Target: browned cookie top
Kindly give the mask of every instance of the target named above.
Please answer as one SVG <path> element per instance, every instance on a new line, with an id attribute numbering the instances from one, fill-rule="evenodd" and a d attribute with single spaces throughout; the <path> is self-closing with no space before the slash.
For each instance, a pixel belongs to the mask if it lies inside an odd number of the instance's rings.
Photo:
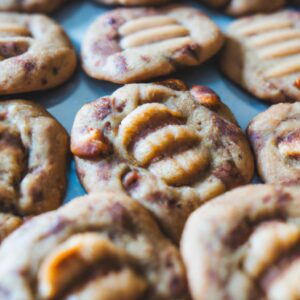
<path id="1" fill-rule="evenodd" d="M 90 27 L 83 43 L 82 57 L 83 67 L 88 75 L 97 79 L 103 79 L 119 83 L 129 83 L 142 81 L 171 73 L 180 67 L 198 65 L 212 56 L 220 49 L 223 39 L 219 29 L 209 18 L 200 11 L 186 6 L 170 6 L 161 8 L 140 8 L 116 9 L 99 17 Z"/>
<path id="2" fill-rule="evenodd" d="M 293 300 L 300 299 L 299 279 L 300 261 L 300 189 L 265 185 L 254 185 L 236 189 L 221 196 L 201 207 L 191 215 L 185 227 L 181 244 L 181 250 L 186 267 L 190 289 L 194 300 L 222 300 L 226 299 L 235 300 Z"/>
<path id="3" fill-rule="evenodd" d="M 114 189 L 124 190 L 150 210 L 157 218 L 163 227 L 174 239 L 178 240 L 185 220 L 192 211 L 207 200 L 235 186 L 249 182 L 253 173 L 253 159 L 247 142 L 230 111 L 213 91 L 206 87 L 196 86 L 190 91 L 182 81 L 170 80 L 166 82 L 149 84 L 130 84 L 119 89 L 110 96 L 104 97 L 83 106 L 76 116 L 72 131 L 71 148 L 75 157 L 79 178 L 88 192 L 100 191 L 107 186 Z"/>
<path id="4" fill-rule="evenodd" d="M 68 139 L 68 135 L 62 126 L 49 114 L 40 106 L 31 102 L 18 100 L 0 102 L 0 211 L 12 212 L 22 216 L 32 214 L 37 214 L 49 210 L 57 208 L 63 200 L 66 184 L 66 162 Z"/>
<path id="5" fill-rule="evenodd" d="M 9 11 L 30 12 L 34 12 L 47 13 L 51 12 L 59 7 L 62 3 L 66 1 L 67 0 L 1 0 L 0 3 L 0 11 Z"/>
<path id="6" fill-rule="evenodd" d="M 41 15 L 32 15 L 13 13 L 0 13 L 0 94 L 8 94 L 26 92 L 51 88 L 63 83 L 72 76 L 76 63 L 76 55 L 74 49 L 64 31 L 56 22 L 45 16 Z"/>
<path id="7" fill-rule="evenodd" d="M 0 251 L 0 298 L 4 300 L 68 299 L 95 300 L 170 300 L 188 300 L 188 296 L 185 273 L 179 252 L 160 232 L 155 222 L 144 208 L 122 193 L 107 193 L 95 195 L 89 195 L 74 200 L 58 210 L 33 218 L 18 229 L 3 242 Z"/>
<path id="8" fill-rule="evenodd" d="M 272 0 L 274 1 L 266 0 L 202 0 L 200 1 L 206 3 L 211 6 L 219 9 L 223 9 L 227 13 L 234 16 L 247 15 L 254 13 L 265 12 L 269 12 L 273 11 L 282 7 L 286 4 L 286 0 Z"/>
<path id="9" fill-rule="evenodd" d="M 288 10 L 268 15 L 258 15 L 241 19 L 234 22 L 229 28 L 227 34 L 227 42 L 220 60 L 222 69 L 228 77 L 262 100 L 274 103 L 281 102 L 289 102 L 300 101 L 300 13 L 296 11 Z"/>
<path id="10" fill-rule="evenodd" d="M 258 170 L 261 177 L 264 181 L 269 183 L 294 184 L 300 184 L 300 103 L 291 104 L 287 103 L 285 104 L 278 104 L 273 106 L 264 112 L 255 117 L 253 121 L 249 124 L 248 133 L 249 137 L 256 155 Z"/>

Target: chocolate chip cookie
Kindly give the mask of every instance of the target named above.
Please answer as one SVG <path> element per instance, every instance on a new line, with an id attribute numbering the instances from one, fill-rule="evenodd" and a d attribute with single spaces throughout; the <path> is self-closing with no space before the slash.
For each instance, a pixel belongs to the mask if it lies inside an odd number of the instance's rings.
<path id="1" fill-rule="evenodd" d="M 1 70 L 0 77 L 0 95 L 35 91 L 48 89 L 59 85 L 68 80 L 75 70 L 76 62 L 76 56 L 75 51 L 64 31 L 54 20 L 42 15 L 32 15 L 13 13 L 0 13 L 0 66 Z"/>
<path id="2" fill-rule="evenodd" d="M 234 22 L 229 28 L 227 35 L 227 42 L 220 61 L 223 72 L 232 80 L 260 99 L 271 103 L 300 101 L 300 13 L 296 11 L 287 10 L 269 15 L 260 15 L 244 18 Z"/>
<path id="3" fill-rule="evenodd" d="M 53 11 L 58 8 L 61 4 L 65 2 L 67 0 L 1 0 L 0 3 L 0 11 L 8 11 L 29 12 L 49 13 Z"/>
<path id="4" fill-rule="evenodd" d="M 247 15 L 255 13 L 266 13 L 274 11 L 282 7 L 286 4 L 286 0 L 272 0 L 274 1 L 266 0 L 201 0 L 201 2 L 205 3 L 211 6 L 211 7 L 223 10 L 228 14 L 235 16 Z"/>
<path id="5" fill-rule="evenodd" d="M 294 184 L 296 185 L 300 184 L 300 107 L 300 103 L 281 103 L 273 106 L 264 112 L 255 117 L 248 127 L 248 134 L 256 155 L 257 165 L 258 171 L 264 182 L 273 183 L 288 185 Z"/>
<path id="6" fill-rule="evenodd" d="M 236 300 L 246 299 L 291 300 L 300 298 L 299 282 L 300 262 L 300 225 L 300 208 L 299 204 L 300 196 L 300 189 L 266 185 L 255 185 L 239 188 L 227 193 L 204 205 L 191 215 L 185 227 L 181 244 L 181 250 L 187 271 L 189 286 L 194 300 L 204 300 L 208 299 L 221 300 L 227 299 Z"/>
<path id="7" fill-rule="evenodd" d="M 236 186 L 247 183 L 251 180 L 253 172 L 253 160 L 247 140 L 229 110 L 212 90 L 203 86 L 194 86 L 191 90 L 180 80 L 170 80 L 161 83 L 145 84 L 129 84 L 119 89 L 110 96 L 104 97 L 83 106 L 75 118 L 71 139 L 71 149 L 75 157 L 77 173 L 83 185 L 88 192 L 97 192 L 105 188 L 125 191 L 153 213 L 162 227 L 173 239 L 178 241 L 185 221 L 191 212 L 206 201 Z"/>
<path id="8" fill-rule="evenodd" d="M 184 269 L 178 249 L 162 235 L 155 222 L 143 207 L 122 193 L 107 192 L 96 195 L 91 194 L 74 200 L 58 210 L 38 216 L 28 221 L 5 240 L 0 248 L 0 299 L 17 299 L 28 300 L 37 299 L 126 300 L 136 299 L 153 300 L 189 300 Z"/>
<path id="9" fill-rule="evenodd" d="M 170 6 L 162 8 L 130 8 L 116 9 L 101 16 L 89 28 L 83 43 L 82 57 L 83 67 L 86 73 L 93 78 L 106 80 L 118 83 L 133 83 L 147 80 L 156 77 L 169 74 L 182 67 L 199 65 L 212 56 L 219 50 L 223 42 L 223 37 L 217 26 L 206 16 L 200 11 L 187 6 Z"/>

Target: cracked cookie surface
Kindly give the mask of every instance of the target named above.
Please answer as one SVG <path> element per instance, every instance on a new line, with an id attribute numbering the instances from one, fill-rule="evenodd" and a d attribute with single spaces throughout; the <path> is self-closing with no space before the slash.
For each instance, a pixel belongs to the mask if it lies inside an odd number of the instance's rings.
<path id="1" fill-rule="evenodd" d="M 178 241 L 186 218 L 197 207 L 213 197 L 236 186 L 250 181 L 253 173 L 253 158 L 246 139 L 231 113 L 212 90 L 203 86 L 195 86 L 190 90 L 182 81 L 170 80 L 161 83 L 145 84 L 132 84 L 124 86 L 110 96 L 104 97 L 84 106 L 77 114 L 73 126 L 71 140 L 71 149 L 75 157 L 77 173 L 83 185 L 88 192 L 96 192 L 106 188 L 125 191 L 151 211 L 157 219 L 162 227 L 173 239 Z"/>
<path id="2" fill-rule="evenodd" d="M 185 6 L 168 6 L 160 8 L 129 8 L 117 9 L 103 15 L 94 22 L 87 31 L 86 37 L 83 43 L 82 58 L 83 67 L 86 73 L 93 78 L 106 80 L 118 83 L 131 83 L 143 81 L 156 77 L 169 74 L 182 67 L 199 65 L 215 54 L 223 44 L 223 37 L 217 26 L 206 16 L 201 11 Z"/>
<path id="3" fill-rule="evenodd" d="M 271 103 L 300 101 L 300 13 L 296 11 L 288 10 L 268 15 L 259 15 L 243 18 L 232 23 L 227 32 L 227 39 L 225 47 L 220 58 L 220 62 L 222 70 L 229 78 L 260 99 Z"/>
<path id="4" fill-rule="evenodd" d="M 181 251 L 186 268 L 189 285 L 193 300 L 200 300 L 212 299 L 217 300 L 229 299 L 236 300 L 264 299 L 275 300 L 291 300 L 300 298 L 299 284 L 300 250 L 300 209 L 299 205 L 300 189 L 266 185 L 253 185 L 235 189 L 211 201 L 200 208 L 191 215 L 186 224 L 181 243 Z"/>
<path id="5" fill-rule="evenodd" d="M 0 66 L 1 70 L 0 77 L 0 95 L 7 94 L 13 94 L 47 89 L 55 87 L 61 84 L 70 78 L 74 71 L 76 66 L 76 56 L 75 51 L 71 43 L 63 29 L 53 20 L 45 16 L 34 14 L 33 15 L 16 13 L 0 13 Z"/>
<path id="6" fill-rule="evenodd" d="M 74 200 L 56 211 L 41 215 L 28 221 L 5 240 L 0 248 L 0 299 L 11 300 L 21 299 L 26 300 L 44 299 L 119 300 L 166 300 L 170 299 L 189 300 L 184 269 L 178 249 L 162 235 L 155 222 L 148 212 L 140 205 L 122 193 L 105 192 L 97 195 L 91 194 Z"/>
<path id="7" fill-rule="evenodd" d="M 295 185 L 300 184 L 300 103 L 286 103 L 275 105 L 255 117 L 248 127 L 248 135 L 256 155 L 257 166 L 259 174 L 263 181 L 270 183 L 274 183 L 288 185 Z"/>

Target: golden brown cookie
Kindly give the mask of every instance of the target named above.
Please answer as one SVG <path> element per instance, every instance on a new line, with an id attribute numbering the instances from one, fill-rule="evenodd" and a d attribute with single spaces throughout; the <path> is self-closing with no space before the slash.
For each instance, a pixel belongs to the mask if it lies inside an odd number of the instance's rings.
<path id="1" fill-rule="evenodd" d="M 140 5 L 138 6 L 147 5 L 156 5 L 163 4 L 170 1 L 171 0 L 95 0 L 96 2 L 107 5 L 115 5 L 117 4 L 127 6 L 135 6 Z"/>
<path id="2" fill-rule="evenodd" d="M 271 12 L 278 9 L 282 7 L 286 4 L 286 0 L 272 0 L 274 1 L 266 0 L 201 0 L 201 2 L 205 3 L 215 8 L 224 10 L 228 14 L 235 16 L 247 15 L 255 13 L 266 13 Z"/>
<path id="3" fill-rule="evenodd" d="M 0 95 L 34 91 L 48 89 L 59 85 L 68 80 L 75 70 L 76 62 L 76 56 L 75 51 L 64 31 L 56 22 L 45 16 L 41 15 L 32 15 L 13 13 L 0 13 L 0 66 L 1 70 L 0 77 Z"/>
<path id="4" fill-rule="evenodd" d="M 65 2 L 67 0 L 1 0 L 0 3 L 0 11 L 11 11 L 28 12 L 32 12 L 49 13 L 53 11 L 58 8 L 61 4 Z"/>
<path id="5" fill-rule="evenodd" d="M 193 300 L 222 300 L 226 299 L 237 300 L 261 300 L 265 299 L 272 300 L 291 300 L 300 299 L 299 279 L 300 265 L 300 208 L 299 204 L 300 196 L 300 189 L 266 185 L 254 185 L 236 189 L 221 196 L 201 207 L 191 215 L 185 227 L 181 244 L 181 251 L 187 271 L 188 281 Z"/>
<path id="6" fill-rule="evenodd" d="M 68 136 L 64 128 L 44 109 L 40 106 L 32 102 L 19 100 L 13 100 L 0 102 L 0 203 L 1 211 L 13 213 L 20 216 L 36 214 L 57 208 L 61 203 L 64 196 L 66 185 L 66 164 L 68 148 Z"/>
<path id="7" fill-rule="evenodd" d="M 229 28 L 227 35 L 227 41 L 220 61 L 222 70 L 228 77 L 254 95 L 259 98 L 265 101 L 275 103 L 300 101 L 300 13 L 296 11 L 287 10 L 269 15 L 259 15 L 241 19 L 233 23 Z"/>
<path id="8" fill-rule="evenodd" d="M 86 105 L 77 113 L 72 130 L 71 149 L 75 157 L 77 172 L 82 184 L 88 192 L 97 192 L 107 187 L 112 189 L 125 191 L 153 213 L 165 231 L 175 240 L 179 240 L 185 220 L 192 211 L 209 199 L 238 185 L 247 183 L 251 180 L 253 172 L 253 159 L 246 139 L 231 113 L 212 90 L 203 86 L 195 86 L 190 90 L 180 80 L 170 80 L 162 83 L 144 84 L 130 84 L 119 89 L 110 96 L 104 97 Z"/>
<path id="9" fill-rule="evenodd" d="M 258 171 L 263 181 L 270 183 L 278 183 L 287 185 L 296 184 L 296 185 L 300 184 L 300 103 L 287 103 L 283 104 L 278 104 L 261 113 L 253 119 L 249 126 L 248 131 L 249 138 L 251 142 L 256 155 L 257 165 Z"/>
<path id="10" fill-rule="evenodd" d="M 0 298 L 5 300 L 12 299 L 19 299 L 26 300 L 40 299 L 123 300 L 177 300 L 189 300 L 184 269 L 178 249 L 162 235 L 155 222 L 144 208 L 124 194 L 120 193 L 107 192 L 96 195 L 89 195 L 74 200 L 58 210 L 34 218 L 28 221 L 5 240 L 0 249 Z"/>
<path id="11" fill-rule="evenodd" d="M 216 25 L 202 12 L 187 6 L 168 6 L 161 8 L 130 8 L 116 9 L 99 17 L 89 28 L 83 43 L 82 57 L 83 67 L 86 73 L 93 78 L 106 80 L 118 83 L 130 83 L 144 81 L 156 77 L 169 74 L 182 67 L 199 65 L 212 56 L 219 50 L 223 42 L 222 34 Z"/>

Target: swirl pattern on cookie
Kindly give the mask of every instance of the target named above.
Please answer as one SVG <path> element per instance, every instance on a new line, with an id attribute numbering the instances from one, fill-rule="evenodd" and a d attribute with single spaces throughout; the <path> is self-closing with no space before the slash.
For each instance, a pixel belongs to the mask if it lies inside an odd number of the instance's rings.
<path id="1" fill-rule="evenodd" d="M 99 17 L 89 28 L 83 43 L 82 57 L 83 67 L 87 74 L 93 78 L 106 80 L 118 83 L 133 83 L 172 73 L 179 68 L 185 66 L 194 66 L 200 64 L 215 54 L 221 47 L 223 40 L 222 34 L 216 25 L 200 11 L 186 6 L 168 6 L 161 8 L 130 8 L 116 9 Z"/>
<path id="2" fill-rule="evenodd" d="M 0 3 L 0 11 L 11 11 L 24 12 L 28 12 L 49 13 L 53 11 L 66 1 L 67 0 L 1 0 Z"/>
<path id="3" fill-rule="evenodd" d="M 259 15 L 245 18 L 235 21 L 229 28 L 227 34 L 227 42 L 220 60 L 222 70 L 229 78 L 257 97 L 265 101 L 273 103 L 284 102 L 293 102 L 300 101 L 300 13 L 296 11 L 288 10 L 268 15 Z"/>
<path id="4" fill-rule="evenodd" d="M 250 0 L 252 1 L 246 0 L 201 0 L 201 2 L 205 3 L 215 8 L 224 10 L 227 14 L 235 16 L 247 15 L 255 13 L 266 13 L 274 11 L 281 8 L 286 4 L 286 0 L 276 0 L 272 1 L 266 0 Z"/>
<path id="5" fill-rule="evenodd" d="M 3 242 L 0 251 L 0 299 L 21 299 L 26 300 L 45 299 L 118 300 L 163 300 L 172 299 L 189 300 L 184 269 L 178 249 L 162 235 L 155 222 L 143 207 L 122 193 L 105 192 L 78 198 L 56 211 L 41 215 L 30 220 L 18 229 Z"/>
<path id="6" fill-rule="evenodd" d="M 196 86 L 190 91 L 182 81 L 170 80 L 162 83 L 146 84 L 132 84 L 124 86 L 110 96 L 101 98 L 83 107 L 76 116 L 72 130 L 71 149 L 75 157 L 78 176 L 88 192 L 100 191 L 106 187 L 124 190 L 152 212 L 166 231 L 175 239 L 179 239 L 183 225 L 190 212 L 209 199 L 235 186 L 249 182 L 253 173 L 253 159 L 247 142 L 230 111 L 213 91 L 203 86 Z"/>
<path id="7" fill-rule="evenodd" d="M 274 105 L 264 112 L 261 113 L 253 119 L 248 128 L 248 134 L 253 148 L 256 155 L 257 166 L 259 174 L 263 180 L 268 183 L 274 183 L 287 185 L 300 184 L 300 103 L 285 103 Z"/>
<path id="8" fill-rule="evenodd" d="M 13 13 L 0 13 L 0 66 L 1 70 L 0 77 L 0 94 L 11 94 L 43 90 L 58 86 L 70 78 L 75 69 L 76 63 L 76 56 L 75 51 L 70 41 L 63 30 L 56 22 L 45 16 L 41 15 L 32 15 Z"/>
<path id="9" fill-rule="evenodd" d="M 300 255 L 300 209 L 299 205 L 300 189 L 295 187 L 291 188 L 267 185 L 253 185 L 235 189 L 213 200 L 200 208 L 192 214 L 186 224 L 181 242 L 181 251 L 187 271 L 189 285 L 193 300 L 204 300 L 208 299 L 221 300 L 225 299 L 240 300 L 261 299 L 276 300 L 291 300 L 300 298 L 299 281 Z"/>

